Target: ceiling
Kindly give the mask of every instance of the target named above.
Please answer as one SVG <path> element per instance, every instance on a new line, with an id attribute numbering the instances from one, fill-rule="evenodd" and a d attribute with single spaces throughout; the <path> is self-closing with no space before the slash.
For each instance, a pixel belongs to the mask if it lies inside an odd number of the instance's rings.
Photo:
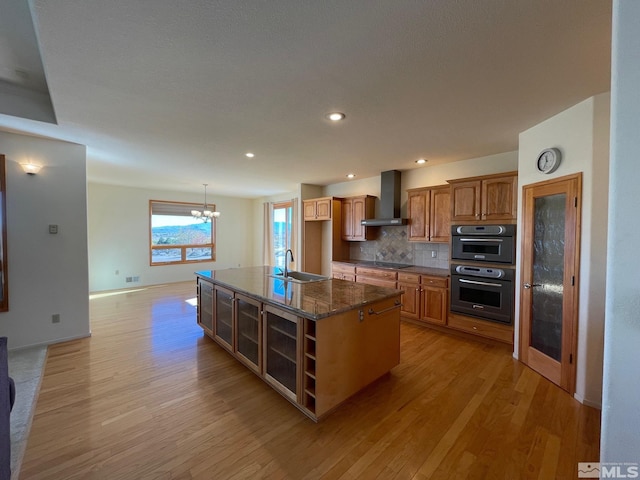
<path id="1" fill-rule="evenodd" d="M 32 71 L 33 89 L 48 86 L 57 124 L 0 114 L 0 129 L 36 134 L 87 145 L 88 181 L 119 185 L 189 191 L 208 183 L 210 193 L 253 198 L 295 190 L 299 182 L 323 185 L 345 181 L 349 172 L 365 179 L 385 170 L 419 168 L 414 161 L 423 156 L 431 165 L 518 150 L 518 134 L 586 98 L 610 89 L 611 5 L 610 0 L 273 0 L 269 1 L 247 0 L 143 0 L 132 2 L 109 0 L 30 0 L 33 25 L 0 13 L 0 32 L 6 32 L 4 22 L 35 30 L 45 78 L 40 78 L 27 41 L 18 34 L 0 40 L 0 79 L 8 80 L 16 70 Z M 344 112 L 347 119 L 335 124 L 324 117 L 330 111 Z M 248 151 L 256 153 L 252 160 L 243 156 Z M 2 0 L 5 5 L 26 0 Z"/>

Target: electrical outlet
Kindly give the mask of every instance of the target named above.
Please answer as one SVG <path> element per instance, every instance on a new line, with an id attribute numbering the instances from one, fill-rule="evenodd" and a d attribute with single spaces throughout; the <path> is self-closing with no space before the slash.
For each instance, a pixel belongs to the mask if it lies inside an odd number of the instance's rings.
<path id="1" fill-rule="evenodd" d="M 133 281 L 133 277 L 129 276 L 128 277 L 127 276 L 125 280 L 126 282 L 127 283 L 131 283 Z"/>
<path id="2" fill-rule="evenodd" d="M 437 251 L 431 251 L 431 258 L 437 258 Z"/>
<path id="3" fill-rule="evenodd" d="M 60 323 L 60 314 L 53 314 L 52 317 L 52 323 Z"/>
<path id="4" fill-rule="evenodd" d="M 132 278 L 132 282 L 139 282 L 140 280 L 140 276 L 133 276 Z"/>

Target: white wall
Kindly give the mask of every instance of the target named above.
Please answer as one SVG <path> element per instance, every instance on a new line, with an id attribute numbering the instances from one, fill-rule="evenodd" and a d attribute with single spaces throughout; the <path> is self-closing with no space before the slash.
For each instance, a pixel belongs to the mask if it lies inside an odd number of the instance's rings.
<path id="1" fill-rule="evenodd" d="M 601 406 L 604 312 L 605 272 L 606 264 L 605 253 L 607 244 L 606 231 L 607 213 L 609 122 L 610 95 L 605 93 L 586 100 L 520 134 L 518 180 L 520 193 L 523 186 L 579 172 L 583 173 L 582 202 L 582 228 L 580 248 L 580 277 L 576 399 L 592 406 Z M 561 150 L 563 157 L 560 167 L 550 175 L 540 174 L 536 168 L 536 159 L 540 152 L 547 147 L 555 147 Z M 518 354 L 520 289 L 516 288 L 516 325 L 514 346 Z M 521 266 L 521 244 L 517 243 L 517 265 Z M 522 197 L 519 193 L 518 218 L 522 220 Z M 520 271 L 518 267 L 516 277 L 516 286 L 521 284 Z"/>
<path id="2" fill-rule="evenodd" d="M 637 26 L 640 15 L 640 3 L 636 0 L 615 0 L 613 18 L 612 74 L 611 175 L 609 195 L 609 232 L 606 309 L 602 423 L 601 436 L 601 462 L 640 462 L 640 410 L 637 405 L 640 394 L 640 313 L 640 257 L 637 246 L 640 235 L 640 160 L 640 96 L 637 89 L 640 84 L 640 31 Z"/>
<path id="3" fill-rule="evenodd" d="M 7 336 L 10 349 L 39 344 L 47 344 L 90 335 L 89 318 L 86 189 L 86 155 L 84 146 L 53 140 L 0 132 L 0 152 L 6 156 L 9 312 L 0 313 L 0 335 Z M 44 166 L 38 175 L 25 175 L 18 163 L 30 160 Z M 59 232 L 56 236 L 48 233 L 49 224 L 58 224 Z M 52 314 L 60 314 L 60 323 L 52 324 Z"/>
<path id="4" fill-rule="evenodd" d="M 132 188 L 90 183 L 88 195 L 89 231 L 89 256 L 90 274 L 89 287 L 92 292 L 190 280 L 194 279 L 194 271 L 254 265 L 253 243 L 256 238 L 254 220 L 253 201 L 249 199 L 218 196 L 209 192 L 208 201 L 216 206 L 221 215 L 216 221 L 216 261 L 181 265 L 149 266 L 149 200 L 163 200 L 202 203 L 205 191 L 197 189 L 188 193 Z M 140 283 L 125 283 L 126 276 L 140 276 Z"/>

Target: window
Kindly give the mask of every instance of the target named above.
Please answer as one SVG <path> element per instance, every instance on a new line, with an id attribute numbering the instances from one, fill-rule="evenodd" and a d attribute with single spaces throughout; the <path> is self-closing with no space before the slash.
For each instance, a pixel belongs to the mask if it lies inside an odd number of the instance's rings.
<path id="1" fill-rule="evenodd" d="M 215 261 L 215 220 L 204 222 L 191 216 L 191 210 L 202 208 L 201 204 L 160 201 L 150 200 L 150 266 Z M 209 205 L 214 209 L 214 205 Z"/>
<path id="2" fill-rule="evenodd" d="M 292 223 L 293 213 L 292 202 L 287 202 L 283 203 L 278 203 L 273 205 L 273 244 L 275 260 L 275 266 L 282 268 L 285 266 L 285 256 L 286 250 L 292 248 Z"/>

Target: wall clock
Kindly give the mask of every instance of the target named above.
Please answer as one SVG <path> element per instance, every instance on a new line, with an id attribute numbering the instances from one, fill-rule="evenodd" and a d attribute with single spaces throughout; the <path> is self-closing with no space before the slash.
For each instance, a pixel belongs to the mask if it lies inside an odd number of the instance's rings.
<path id="1" fill-rule="evenodd" d="M 537 161 L 537 168 L 541 173 L 549 174 L 555 171 L 560 165 L 562 156 L 560 151 L 556 148 L 547 148 L 541 152 L 538 156 Z"/>

